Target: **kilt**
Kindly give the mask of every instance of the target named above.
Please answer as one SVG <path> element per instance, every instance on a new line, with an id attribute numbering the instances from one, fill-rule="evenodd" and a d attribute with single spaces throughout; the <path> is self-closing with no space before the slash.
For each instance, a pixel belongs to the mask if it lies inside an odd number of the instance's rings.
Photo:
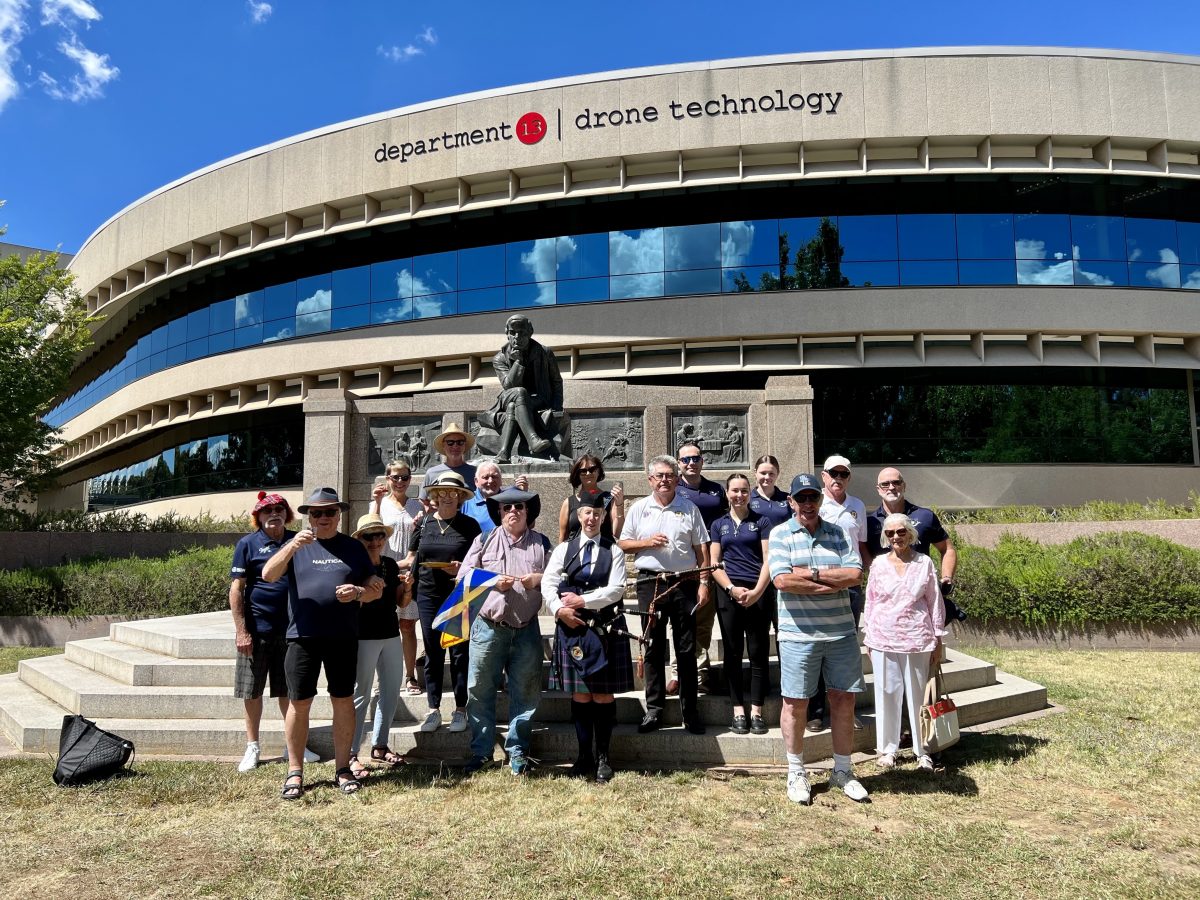
<path id="1" fill-rule="evenodd" d="M 549 682 L 549 689 L 573 693 L 589 693 L 612 694 L 628 692 L 634 690 L 633 665 L 629 639 L 612 634 L 604 638 L 607 662 L 604 668 L 588 677 L 586 681 L 579 673 L 566 648 L 561 624 L 556 624 L 552 667 Z M 629 630 L 625 618 L 621 615 L 614 620 L 614 627 L 621 630 Z"/>

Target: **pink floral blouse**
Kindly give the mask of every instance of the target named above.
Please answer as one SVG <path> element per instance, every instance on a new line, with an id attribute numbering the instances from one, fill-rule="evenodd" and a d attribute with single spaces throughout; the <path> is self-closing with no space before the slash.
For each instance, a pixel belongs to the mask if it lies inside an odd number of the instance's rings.
<path id="1" fill-rule="evenodd" d="M 927 554 L 915 553 L 901 577 L 886 554 L 877 556 L 871 566 L 864 610 L 865 646 L 880 651 L 912 653 L 931 651 L 935 648 L 937 638 L 945 635 L 944 606 L 940 594 L 938 577 L 931 559 Z"/>

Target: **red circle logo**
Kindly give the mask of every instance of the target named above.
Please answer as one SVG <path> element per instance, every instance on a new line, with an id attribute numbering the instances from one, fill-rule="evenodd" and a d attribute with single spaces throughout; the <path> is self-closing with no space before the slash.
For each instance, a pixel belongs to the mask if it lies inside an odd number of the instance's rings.
<path id="1" fill-rule="evenodd" d="M 523 144 L 530 145 L 540 142 L 547 132 L 547 124 L 545 119 L 539 112 L 529 112 L 520 117 L 516 124 L 516 136 Z"/>

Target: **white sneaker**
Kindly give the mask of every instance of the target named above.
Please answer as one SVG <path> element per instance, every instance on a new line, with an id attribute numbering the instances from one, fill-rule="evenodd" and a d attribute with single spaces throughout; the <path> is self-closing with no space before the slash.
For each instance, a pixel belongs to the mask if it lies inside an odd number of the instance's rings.
<path id="1" fill-rule="evenodd" d="M 918 757 L 917 764 L 919 770 L 930 772 L 934 772 L 934 764 L 932 758 L 928 755 L 922 755 Z"/>
<path id="2" fill-rule="evenodd" d="M 894 768 L 896 764 L 896 760 L 894 754 L 884 754 L 877 757 L 875 764 L 878 769 L 887 770 Z"/>
<path id="3" fill-rule="evenodd" d="M 467 729 L 467 721 L 464 711 L 454 710 L 451 721 L 448 727 L 448 731 L 453 733 L 462 732 Z"/>
<path id="4" fill-rule="evenodd" d="M 321 758 L 317 753 L 306 747 L 303 756 L 303 760 L 306 764 L 319 762 Z M 283 749 L 282 758 L 283 762 L 289 762 L 289 752 L 285 744 Z"/>
<path id="5" fill-rule="evenodd" d="M 425 733 L 431 733 L 436 731 L 442 724 L 442 716 L 440 710 L 434 710 L 430 711 L 418 730 Z"/>
<path id="6" fill-rule="evenodd" d="M 258 766 L 260 757 L 260 747 L 258 742 L 248 742 L 244 755 L 238 766 L 239 773 L 246 773 L 252 771 Z"/>
<path id="7" fill-rule="evenodd" d="M 810 803 L 811 797 L 811 789 L 805 773 L 803 772 L 789 771 L 787 785 L 787 796 L 790 801 L 806 805 Z"/>
<path id="8" fill-rule="evenodd" d="M 840 770 L 834 770 L 831 774 L 829 782 L 831 787 L 841 788 L 847 797 L 857 802 L 865 801 L 868 797 L 868 793 L 864 786 L 855 778 L 851 772 Z"/>

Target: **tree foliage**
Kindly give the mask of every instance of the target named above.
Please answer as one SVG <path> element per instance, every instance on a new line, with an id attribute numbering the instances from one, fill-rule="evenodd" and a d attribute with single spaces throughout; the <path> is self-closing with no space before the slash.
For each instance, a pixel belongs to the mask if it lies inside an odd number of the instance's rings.
<path id="1" fill-rule="evenodd" d="M 57 442 L 57 430 L 43 421 L 57 395 L 64 391 L 78 354 L 92 342 L 85 303 L 73 285 L 73 276 L 58 267 L 58 255 L 36 253 L 24 260 L 14 254 L 0 260 L 0 395 L 6 404 L 0 426 L 0 496 L 10 501 L 29 496 L 40 486 L 54 466 L 50 455 Z"/>
<path id="2" fill-rule="evenodd" d="M 779 273 L 762 273 L 758 287 L 753 286 L 742 272 L 734 278 L 735 289 L 741 292 L 756 291 L 800 290 L 843 287 L 849 287 L 850 281 L 841 274 L 841 261 L 845 251 L 841 245 L 837 227 L 827 216 L 820 220 L 816 234 L 797 250 L 795 257 L 791 258 L 789 235 L 786 231 L 779 234 Z"/>

